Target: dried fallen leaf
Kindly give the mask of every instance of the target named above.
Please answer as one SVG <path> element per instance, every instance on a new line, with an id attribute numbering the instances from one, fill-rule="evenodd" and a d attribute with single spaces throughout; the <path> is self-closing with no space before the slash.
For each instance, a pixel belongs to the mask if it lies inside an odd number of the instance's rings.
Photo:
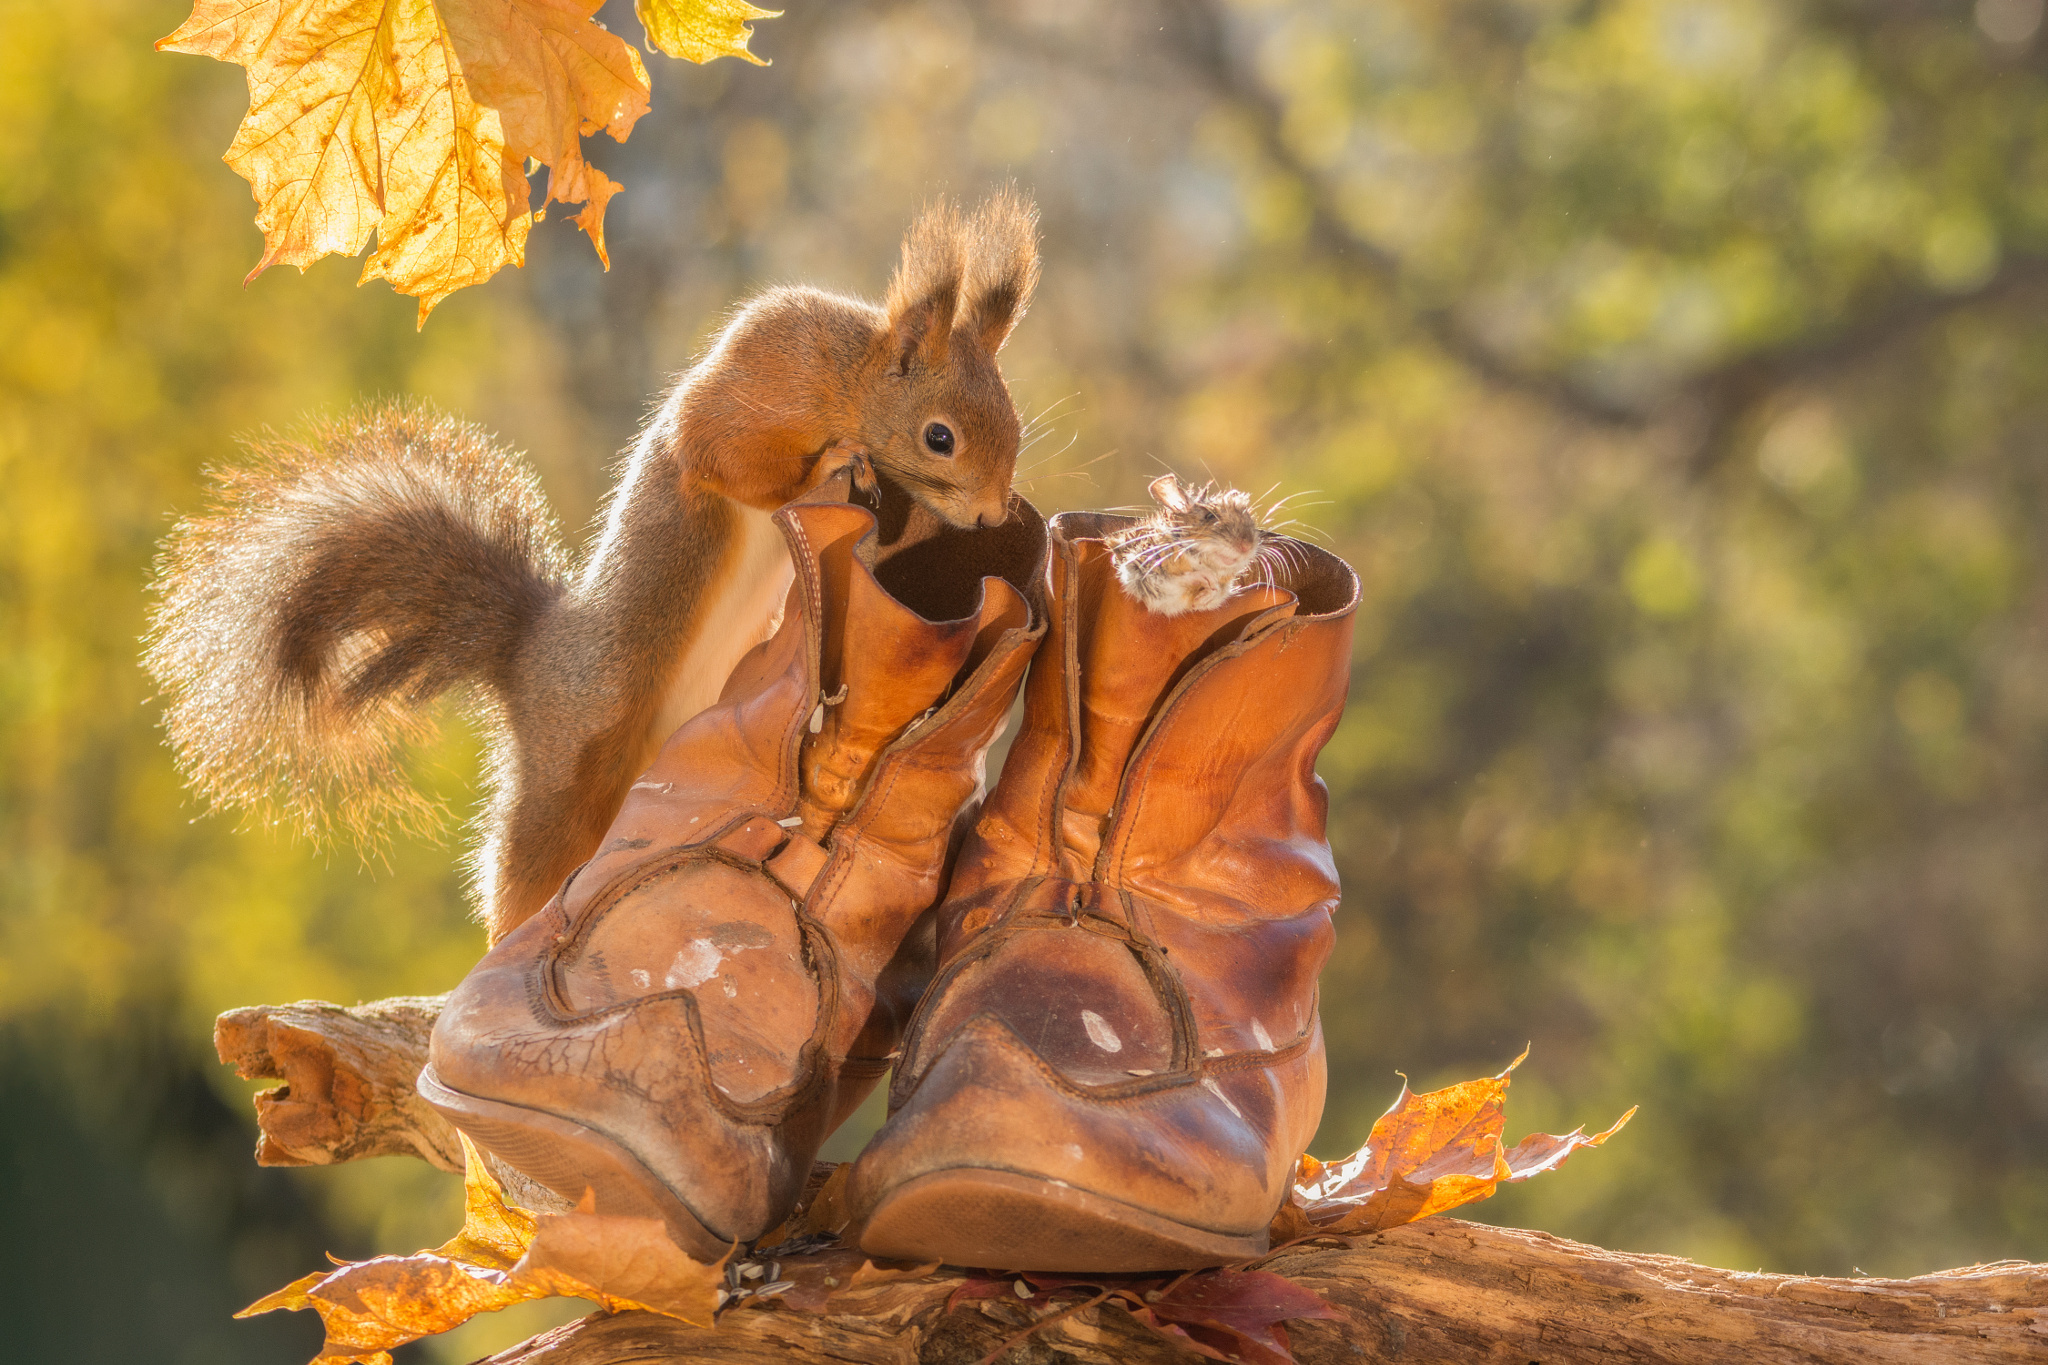
<path id="1" fill-rule="evenodd" d="M 754 20 L 777 17 L 781 12 L 759 8 L 742 0 L 636 0 L 636 11 L 651 43 L 668 55 L 702 64 L 721 56 L 735 56 L 757 65 L 768 64 L 746 48 L 753 32 L 748 25 Z"/>
<path id="2" fill-rule="evenodd" d="M 236 1314 L 237 1319 L 280 1309 L 298 1311 L 313 1307 L 307 1292 L 331 1275 L 332 1271 L 316 1271 L 305 1275 L 256 1301 Z"/>
<path id="3" fill-rule="evenodd" d="M 780 1276 L 792 1286 L 779 1296 L 785 1305 L 800 1312 L 824 1313 L 839 1295 L 891 1282 L 923 1278 L 937 1272 L 939 1262 L 874 1261 L 854 1247 L 830 1246 L 809 1253 L 779 1258 Z"/>
<path id="4" fill-rule="evenodd" d="M 458 1133 L 464 1158 L 465 1213 L 463 1227 L 454 1238 L 435 1249 L 434 1254 L 492 1269 L 508 1269 L 520 1260 L 534 1240 L 536 1229 L 535 1215 L 526 1210 L 505 1204 L 502 1190 L 480 1153 L 466 1134 Z"/>
<path id="5" fill-rule="evenodd" d="M 551 1292 L 513 1284 L 507 1272 L 482 1269 L 424 1251 L 410 1256 L 387 1256 L 341 1266 L 307 1291 L 305 1297 L 323 1320 L 327 1339 L 312 1365 L 338 1365 L 342 1362 L 358 1362 L 362 1365 L 389 1365 L 391 1348 L 448 1330 L 481 1313 L 496 1311 Z M 238 1317 L 265 1310 L 263 1300 Z"/>
<path id="6" fill-rule="evenodd" d="M 611 1311 L 640 1306 L 704 1327 L 712 1323 L 727 1256 L 712 1265 L 696 1262 L 673 1243 L 660 1219 L 596 1214 L 594 1196 L 589 1193 L 571 1214 L 540 1215 L 533 1243 L 511 1274 L 514 1281 L 549 1286 L 551 1293 L 593 1299 Z"/>
<path id="7" fill-rule="evenodd" d="M 1580 1129 L 1564 1135 L 1532 1134 L 1510 1150 L 1503 1150 L 1504 1101 L 1511 1074 L 1527 1055 L 1526 1050 L 1500 1074 L 1417 1096 L 1405 1083 L 1393 1106 L 1376 1122 L 1366 1144 L 1350 1158 L 1330 1164 L 1303 1157 L 1292 1199 L 1274 1222 L 1275 1241 L 1289 1240 L 1308 1231 L 1345 1234 L 1381 1230 L 1491 1196 L 1501 1182 L 1518 1181 L 1559 1166 L 1575 1149 L 1599 1145 L 1621 1129 L 1636 1112 L 1633 1107 L 1606 1131 L 1589 1136 Z"/>
<path id="8" fill-rule="evenodd" d="M 1217 1270 L 1184 1277 L 1154 1299 L 1147 1297 L 1134 1315 L 1169 1339 L 1178 1339 L 1204 1356 L 1251 1365 L 1294 1365 L 1284 1322 L 1297 1319 L 1339 1319 L 1343 1318 L 1314 1292 L 1271 1272 Z"/>
<path id="9" fill-rule="evenodd" d="M 782 1303 L 797 1311 L 816 1314 L 824 1313 L 833 1298 L 851 1288 L 854 1277 L 869 1261 L 856 1247 L 833 1245 L 781 1260 L 781 1275 L 793 1285 L 781 1295 Z"/>
<path id="10" fill-rule="evenodd" d="M 434 1250 L 343 1264 L 333 1271 L 305 1276 L 242 1310 L 239 1318 L 280 1309 L 314 1309 L 322 1318 L 327 1340 L 312 1365 L 389 1365 L 391 1348 L 448 1330 L 477 1315 L 547 1296 L 583 1297 L 609 1310 L 645 1309 L 699 1325 L 711 1324 L 726 1257 L 711 1266 L 693 1261 L 669 1240 L 660 1220 L 599 1215 L 587 1205 L 567 1214 L 536 1216 L 508 1206 L 476 1149 L 465 1139 L 465 1224 L 459 1235 Z"/>
<path id="11" fill-rule="evenodd" d="M 936 1260 L 923 1262 L 903 1260 L 881 1260 L 866 1259 L 853 1274 L 849 1287 L 856 1288 L 898 1281 L 924 1278 L 935 1273 L 942 1263 Z"/>
<path id="12" fill-rule="evenodd" d="M 833 1169 L 828 1177 L 813 1191 L 809 1193 L 801 1210 L 789 1223 L 789 1236 L 793 1240 L 811 1236 L 840 1234 L 852 1219 L 845 1195 L 851 1163 L 844 1163 Z"/>

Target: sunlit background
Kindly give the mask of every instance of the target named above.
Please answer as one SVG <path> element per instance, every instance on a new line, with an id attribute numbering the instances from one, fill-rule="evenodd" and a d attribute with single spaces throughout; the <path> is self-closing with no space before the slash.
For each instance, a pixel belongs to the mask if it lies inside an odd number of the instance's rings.
<path id="1" fill-rule="evenodd" d="M 1346 895 L 1323 999 L 1333 1076 L 1318 1152 L 1354 1148 L 1407 1074 L 1420 1087 L 1491 1073 L 1533 1042 L 1509 1099 L 1510 1137 L 1642 1113 L 1609 1147 L 1475 1209 L 1477 1217 L 1742 1269 L 1900 1275 L 2009 1256 L 2048 1260 L 2048 532 L 2048 56 L 2040 0 L 1017 0 L 971 4 L 795 0 L 754 39 L 771 68 L 650 59 L 656 107 L 624 146 L 594 138 L 591 158 L 627 187 L 610 211 L 611 273 L 564 220 L 535 228 L 527 267 L 448 300 L 416 335 L 413 306 L 339 260 L 241 283 L 260 251 L 247 187 L 220 163 L 247 98 L 238 69 L 150 49 L 185 16 L 180 0 L 0 0 L 0 1158 L 0 1330 L 19 1361 L 294 1362 L 314 1351 L 310 1314 L 231 1323 L 232 1309 L 337 1254 L 411 1250 L 444 1239 L 459 1217 L 453 1178 L 399 1158 L 313 1172 L 258 1171 L 248 1092 L 212 1059 L 209 1021 L 228 1006 L 445 990 L 481 950 L 450 845 L 397 842 L 377 865 L 202 813 L 179 788 L 136 657 L 153 547 L 237 437 L 374 395 L 424 394 L 529 452 L 567 525 L 585 526 L 646 406 L 737 298 L 791 279 L 877 293 L 917 204 L 1016 178 L 1043 207 L 1046 284 L 1004 358 L 1021 409 L 1046 421 L 1023 481 L 1042 509 L 1133 503 L 1161 467 L 1286 492 L 1365 580 L 1349 713 L 1323 759 Z M 400 1353 L 412 1362 L 471 1360 L 553 1320 L 539 1306 Z M 473 803 L 477 745 L 457 714 L 419 771 L 460 810 Z"/>

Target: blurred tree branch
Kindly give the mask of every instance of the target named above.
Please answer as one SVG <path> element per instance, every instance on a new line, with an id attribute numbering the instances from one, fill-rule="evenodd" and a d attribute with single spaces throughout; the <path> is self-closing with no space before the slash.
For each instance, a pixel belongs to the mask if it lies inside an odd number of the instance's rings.
<path id="1" fill-rule="evenodd" d="M 2007 255 L 1993 273 L 1971 288 L 1947 291 L 1901 284 L 1847 309 L 1847 321 L 1832 328 L 1804 332 L 1680 377 L 1641 401 L 1625 401 L 1559 372 L 1526 366 L 1490 345 L 1460 317 L 1454 303 L 1407 300 L 1405 305 L 1416 326 L 1439 349 L 1493 388 L 1535 398 L 1570 417 L 1604 427 L 1641 428 L 1669 414 L 1691 412 L 1699 416 L 1691 472 L 1699 475 L 1717 463 L 1745 415 L 1784 388 L 1817 381 L 1936 325 L 1959 311 L 2024 294 L 2048 282 L 2048 256 Z M 1285 134 L 1285 109 L 1276 94 L 1235 56 L 1233 39 L 1218 0 L 1161 0 L 1176 50 L 1211 93 L 1244 113 L 1265 157 L 1300 185 L 1309 209 L 1309 245 L 1325 257 L 1367 276 L 1396 299 L 1404 299 L 1407 272 L 1401 257 L 1352 227 L 1328 176 L 1303 157 Z"/>
<path id="2" fill-rule="evenodd" d="M 1187 68 L 1199 76 L 1212 93 L 1238 107 L 1247 117 L 1264 155 L 1300 184 L 1309 206 L 1309 241 L 1317 250 L 1369 276 L 1397 299 L 1403 298 L 1407 272 L 1400 257 L 1357 232 L 1347 221 L 1330 181 L 1300 155 L 1284 134 L 1285 111 L 1272 92 L 1234 57 L 1224 17 L 1214 0 L 1162 0 L 1163 10 L 1172 20 L 1168 27 Z M 1451 304 L 1409 301 L 1405 306 L 1416 324 L 1436 346 L 1491 386 L 1537 398 L 1579 419 L 1603 425 L 1638 426 L 1648 415 L 1555 373 L 1522 366 L 1484 341 L 1465 324 Z"/>
<path id="3" fill-rule="evenodd" d="M 1695 448 L 1691 472 L 1701 474 L 1718 462 L 1743 417 L 1778 392 L 1794 386 L 1822 381 L 1892 346 L 1908 342 L 1957 313 L 1973 307 L 2001 303 L 2033 292 L 2048 284 L 2048 256 L 2016 255 L 2004 258 L 1997 270 L 1977 286 L 1949 293 L 1902 287 L 1857 309 L 1854 320 L 1825 334 L 1804 336 L 1724 362 L 1682 382 L 1667 401 L 1691 401 L 1704 409 L 1708 420 Z"/>

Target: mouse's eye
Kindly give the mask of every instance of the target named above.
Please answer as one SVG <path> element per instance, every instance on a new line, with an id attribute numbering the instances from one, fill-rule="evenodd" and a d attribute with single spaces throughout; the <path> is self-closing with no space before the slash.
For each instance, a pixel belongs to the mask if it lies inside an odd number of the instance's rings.
<path id="1" fill-rule="evenodd" d="M 1216 513 L 1211 509 L 1205 507 L 1201 509 L 1201 519 L 1204 524 L 1212 524 L 1216 522 L 1217 518 Z"/>
<path id="2" fill-rule="evenodd" d="M 930 451 L 940 456 L 949 457 L 955 452 L 955 437 L 953 431 L 943 423 L 933 422 L 924 427 L 923 442 Z"/>

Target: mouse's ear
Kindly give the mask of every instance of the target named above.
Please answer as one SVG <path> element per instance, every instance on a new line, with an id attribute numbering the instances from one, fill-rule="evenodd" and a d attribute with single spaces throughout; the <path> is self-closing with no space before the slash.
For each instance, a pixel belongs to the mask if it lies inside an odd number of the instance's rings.
<path id="1" fill-rule="evenodd" d="M 955 206 L 942 197 L 925 207 L 902 240 L 902 259 L 889 287 L 886 305 L 894 373 L 904 374 L 915 357 L 934 367 L 945 362 L 966 267 L 967 229 Z"/>
<path id="2" fill-rule="evenodd" d="M 1154 479 L 1147 488 L 1156 504 L 1167 510 L 1178 513 L 1187 511 L 1190 505 L 1176 474 L 1169 472 Z"/>
<path id="3" fill-rule="evenodd" d="M 1011 185 L 989 196 L 967 222 L 969 271 L 965 323 L 990 354 L 999 350 L 1025 312 L 1038 281 L 1040 269 L 1037 242 L 1037 210 L 1034 202 Z"/>

